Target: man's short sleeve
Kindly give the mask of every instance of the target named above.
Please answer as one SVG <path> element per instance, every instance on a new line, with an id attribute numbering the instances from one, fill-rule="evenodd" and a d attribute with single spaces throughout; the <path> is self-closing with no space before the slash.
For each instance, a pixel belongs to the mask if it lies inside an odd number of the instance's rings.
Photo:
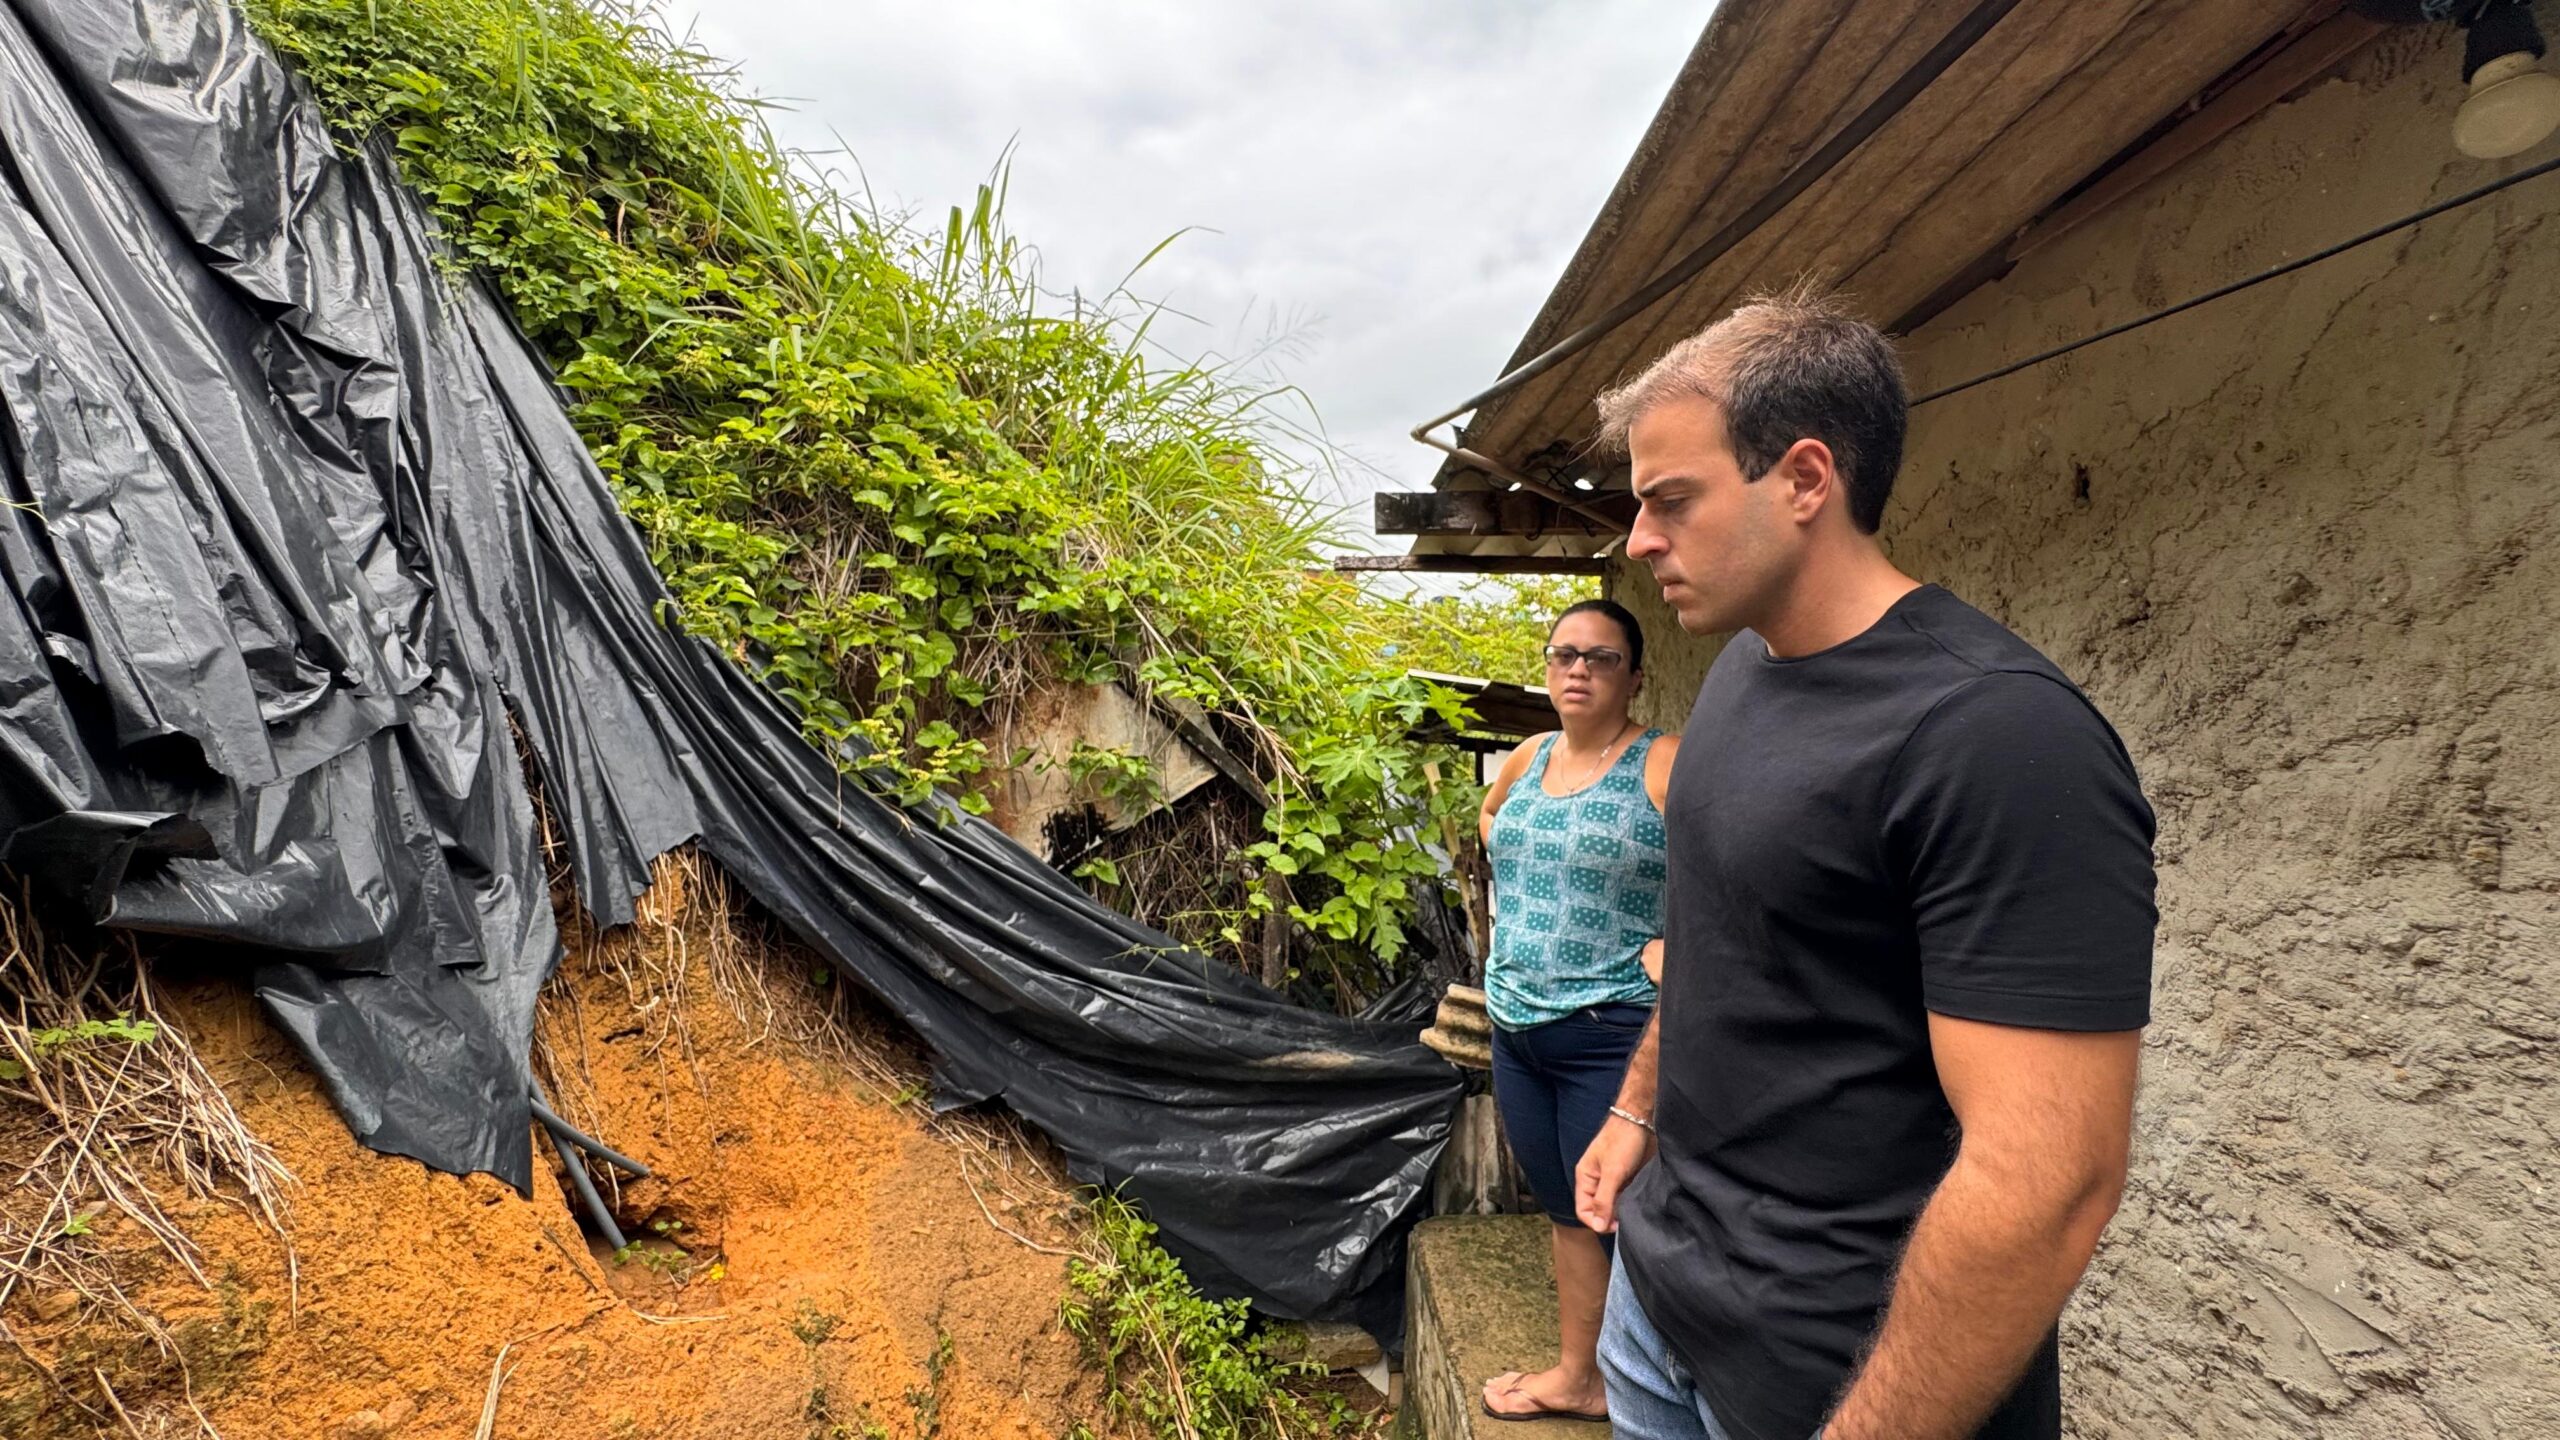
<path id="1" fill-rule="evenodd" d="M 1884 859 L 1906 887 L 1916 925 L 1924 1003 L 1932 1012 L 1991 1023 L 2072 1031 L 2122 1031 L 2147 1024 L 2156 911 L 2152 850 L 2154 819 L 2128 756 L 2109 725 L 2079 693 L 2055 678 L 2032 672 L 1994 672 L 1968 682 L 1937 704 L 1915 729 L 1889 772 L 1884 800 Z"/>

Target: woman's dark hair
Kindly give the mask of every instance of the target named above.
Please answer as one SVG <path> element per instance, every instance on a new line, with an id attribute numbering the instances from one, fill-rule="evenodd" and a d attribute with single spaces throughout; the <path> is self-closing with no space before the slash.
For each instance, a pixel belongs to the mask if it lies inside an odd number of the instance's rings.
<path id="1" fill-rule="evenodd" d="M 1636 618 L 1625 606 L 1605 598 L 1577 602 L 1559 613 L 1550 627 L 1549 641 L 1565 619 L 1579 613 L 1598 613 L 1616 624 L 1625 636 L 1630 671 L 1641 671 L 1644 648 L 1644 635 Z"/>

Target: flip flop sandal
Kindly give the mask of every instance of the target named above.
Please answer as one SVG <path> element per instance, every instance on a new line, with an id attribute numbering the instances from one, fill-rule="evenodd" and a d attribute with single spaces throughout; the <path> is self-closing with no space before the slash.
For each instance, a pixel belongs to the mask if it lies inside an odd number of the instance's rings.
<path id="1" fill-rule="evenodd" d="M 1489 1403 L 1480 1400 L 1480 1407 L 1485 1415 L 1498 1421 L 1511 1422 L 1523 1422 L 1552 1419 L 1562 1419 L 1607 1424 L 1610 1417 L 1604 1412 L 1586 1412 L 1540 1406 L 1530 1411 L 1514 1413 L 1494 1410 Z"/>
<path id="2" fill-rule="evenodd" d="M 1523 1422 L 1550 1419 L 1563 1419 L 1605 1424 L 1610 1420 L 1606 1412 L 1588 1412 L 1549 1407 L 1539 1403 L 1534 1409 L 1521 1412 L 1507 1412 L 1495 1410 L 1490 1401 L 1480 1398 L 1480 1407 L 1485 1415 L 1498 1421 Z M 1504 1390 L 1506 1394 L 1516 1392 L 1518 1385 L 1516 1381 Z"/>

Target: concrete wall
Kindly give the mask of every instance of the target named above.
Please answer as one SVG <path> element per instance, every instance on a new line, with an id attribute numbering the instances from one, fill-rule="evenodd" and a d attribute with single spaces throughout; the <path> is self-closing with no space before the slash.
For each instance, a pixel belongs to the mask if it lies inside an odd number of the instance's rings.
<path id="1" fill-rule="evenodd" d="M 2129 740 L 2159 814 L 2163 916 L 2135 1181 L 2066 1330 L 2075 1428 L 2087 1436 L 2560 1436 L 2560 963 L 2560 532 L 2560 177 L 2555 175 L 2284 280 L 1921 410 L 1887 530 L 1898 561 L 2004 618 L 2084 684 Z M 2491 165 L 2450 150 L 2459 45 L 2399 32 L 1925 327 L 1908 345 L 1916 390 L 1962 378 L 2320 246 L 2553 152 Z M 1677 721 L 1711 651 L 1643 604 L 1656 647 L 1651 718 Z M 1642 603 L 1652 592 L 1621 574 L 1612 589 Z"/>

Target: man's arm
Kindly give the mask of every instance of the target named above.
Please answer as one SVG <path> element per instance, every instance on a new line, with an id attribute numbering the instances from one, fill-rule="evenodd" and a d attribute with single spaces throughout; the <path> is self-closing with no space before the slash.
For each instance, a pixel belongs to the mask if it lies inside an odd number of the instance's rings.
<path id="1" fill-rule="evenodd" d="M 1615 1232 L 1617 1199 L 1625 1187 L 1653 1156 L 1655 1145 L 1654 1131 L 1613 1114 L 1607 1118 L 1576 1167 L 1576 1213 L 1587 1228 L 1601 1235 Z M 1655 1108 L 1659 1019 L 1658 1009 L 1629 1060 L 1616 1107 L 1650 1121 Z"/>
<path id="2" fill-rule="evenodd" d="M 1931 1014 L 1930 1035 L 1940 1081 L 1962 1127 L 1957 1157 L 1912 1229 L 1885 1314 L 1864 1363 L 1824 1430 L 1824 1440 L 1957 1440 L 1972 1434 L 2015 1384 L 2076 1286 L 2120 1197 L 2127 1163 L 2140 1031 L 2078 1033 L 1995 1025 Z"/>

